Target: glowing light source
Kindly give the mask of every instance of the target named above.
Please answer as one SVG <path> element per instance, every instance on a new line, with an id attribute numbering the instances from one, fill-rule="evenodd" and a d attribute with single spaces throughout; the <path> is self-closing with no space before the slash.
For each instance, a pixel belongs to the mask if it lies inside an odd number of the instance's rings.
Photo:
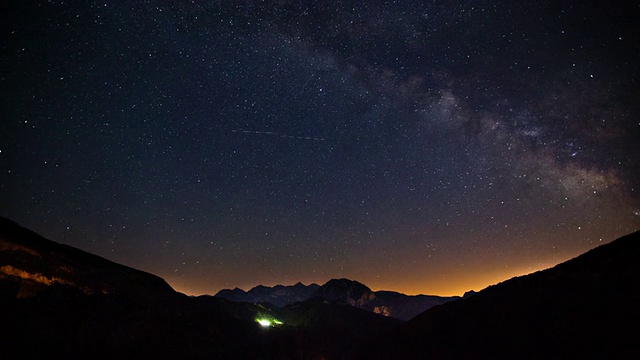
<path id="1" fill-rule="evenodd" d="M 271 327 L 284 324 L 282 322 L 276 319 L 270 318 L 257 318 L 256 321 L 257 322 L 263 327 Z"/>
<path id="2" fill-rule="evenodd" d="M 256 319 L 256 320 L 261 326 L 266 327 L 270 327 L 271 325 L 271 321 L 267 319 Z"/>

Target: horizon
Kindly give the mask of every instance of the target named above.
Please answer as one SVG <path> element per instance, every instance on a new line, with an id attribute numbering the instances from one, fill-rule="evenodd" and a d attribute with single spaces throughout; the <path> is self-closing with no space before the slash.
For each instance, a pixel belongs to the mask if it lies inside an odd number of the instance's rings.
<path id="1" fill-rule="evenodd" d="M 215 295 L 222 290 L 232 290 L 237 288 L 247 292 L 253 288 L 259 286 L 273 287 L 278 285 L 289 286 L 295 285 L 299 282 L 306 286 L 313 284 L 321 286 L 331 280 L 344 278 L 345 279 L 356 281 L 368 287 L 373 291 L 393 291 L 408 295 L 456 296 L 463 296 L 465 292 L 473 291 L 478 292 L 488 287 L 498 284 L 516 277 L 528 275 L 540 271 L 544 271 L 564 262 L 572 259 L 584 253 L 583 252 L 555 263 L 544 266 L 537 269 L 517 270 L 506 270 L 504 275 L 497 275 L 480 283 L 476 283 L 470 287 L 463 291 L 456 290 L 440 292 L 435 291 L 422 291 L 409 288 L 393 288 L 383 285 L 374 286 L 364 281 L 347 277 L 336 277 L 328 278 L 323 281 L 315 281 L 311 280 L 305 281 L 291 281 L 284 283 L 277 282 L 255 283 L 254 285 L 246 284 L 234 285 L 230 283 L 228 287 L 224 287 L 208 292 L 203 292 L 207 290 L 188 290 L 184 288 L 179 284 L 170 282 L 167 278 L 162 278 L 177 291 L 189 296 Z M 585 252 L 615 240 L 615 239 L 609 241 L 600 243 L 594 247 L 585 251 Z M 463 285 L 455 287 L 455 289 L 464 289 Z"/>
<path id="2" fill-rule="evenodd" d="M 364 281 L 357 279 L 342 276 L 329 278 L 319 281 L 308 280 L 304 281 L 301 280 L 297 281 L 293 280 L 288 282 L 269 282 L 237 285 L 229 284 L 229 286 L 220 288 L 216 290 L 209 292 L 194 290 L 187 290 L 181 287 L 181 285 L 172 283 L 168 279 L 162 278 L 175 290 L 189 296 L 197 296 L 208 295 L 213 296 L 222 290 L 232 290 L 237 288 L 246 292 L 258 286 L 274 287 L 279 285 L 286 286 L 292 286 L 301 283 L 306 286 L 313 284 L 321 286 L 331 280 L 340 279 L 345 279 L 358 282 L 370 288 L 373 292 L 382 291 L 393 291 L 408 295 L 456 296 L 463 296 L 466 292 L 473 291 L 478 292 L 488 287 L 498 284 L 516 277 L 524 276 L 549 269 L 579 256 L 602 245 L 607 244 L 615 240 L 619 237 L 606 241 L 600 242 L 593 247 L 582 252 L 566 258 L 555 263 L 544 265 L 536 269 L 531 269 L 523 270 L 513 269 L 505 270 L 506 275 L 501 274 L 474 285 L 463 291 L 441 292 L 413 290 L 406 290 L 395 288 L 385 287 L 385 285 L 374 286 Z M 631 234 L 639 230 L 628 233 Z M 460 289 L 465 288 L 460 285 Z M 624 236 L 629 234 L 625 234 L 620 236 Z"/>
<path id="3" fill-rule="evenodd" d="M 527 269 L 523 272 L 513 269 L 508 272 L 515 272 L 510 275 L 499 275 L 493 280 L 488 280 L 484 283 L 460 292 L 442 293 L 423 291 L 408 291 L 385 287 L 376 287 L 360 280 L 341 276 L 327 279 L 320 281 L 297 281 L 285 283 L 281 282 L 273 282 L 257 283 L 253 285 L 240 285 L 234 286 L 230 285 L 211 292 L 203 291 L 203 292 L 184 289 L 177 284 L 172 283 L 167 279 L 159 276 L 164 280 L 177 292 L 190 296 L 215 296 L 219 291 L 239 289 L 246 292 L 258 286 L 272 287 L 279 286 L 292 286 L 300 283 L 305 286 L 309 286 L 313 284 L 321 286 L 332 280 L 338 280 L 343 279 L 357 282 L 366 286 L 374 292 L 381 291 L 389 291 L 398 292 L 409 296 L 418 295 L 443 296 L 458 296 L 462 297 L 465 293 L 472 291 L 477 292 L 481 291 L 491 286 L 519 277 L 550 269 L 560 264 L 573 259 L 601 246 L 609 243 L 621 237 L 632 234 L 640 230 L 639 229 L 632 232 L 610 240 L 598 243 L 595 247 L 588 249 L 583 252 L 560 261 L 556 263 L 541 267 L 536 270 Z M 153 275 L 160 276 L 151 272 L 129 265 L 113 261 L 107 257 L 102 257 L 108 260 L 138 270 L 147 272 Z M 3 218 L 19 226 L 23 226 L 9 218 Z M 45 236 L 45 239 L 60 244 L 60 242 L 50 239 Z M 79 248 L 79 250 L 93 255 L 97 255 L 84 250 Z"/>

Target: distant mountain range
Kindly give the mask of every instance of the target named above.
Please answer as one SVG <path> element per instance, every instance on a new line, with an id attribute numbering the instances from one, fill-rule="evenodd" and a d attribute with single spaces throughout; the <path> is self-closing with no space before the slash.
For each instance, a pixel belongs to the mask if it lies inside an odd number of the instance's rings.
<path id="1" fill-rule="evenodd" d="M 623 237 L 550 269 L 511 279 L 483 290 L 471 296 L 435 306 L 406 322 L 374 313 L 385 305 L 396 318 L 413 307 L 412 302 L 423 298 L 382 291 L 374 292 L 364 285 L 347 279 L 334 279 L 321 286 L 297 284 L 291 286 L 257 287 L 247 292 L 238 289 L 225 291 L 218 295 L 236 297 L 234 302 L 218 296 L 189 297 L 176 292 L 163 280 L 158 277 L 46 239 L 4 218 L 0 218 L 0 316 L 3 328 L 0 344 L 3 358 L 133 359 L 143 358 L 166 359 L 184 358 L 193 359 L 407 359 L 441 358 L 454 359 L 532 359 L 599 358 L 616 359 L 633 358 L 636 347 L 640 314 L 640 232 Z"/>
<path id="2" fill-rule="evenodd" d="M 236 288 L 232 290 L 226 289 L 220 291 L 214 296 L 234 301 L 251 303 L 270 304 L 276 307 L 283 307 L 298 302 L 304 301 L 312 297 L 320 286 L 316 284 L 306 285 L 299 282 L 297 284 L 289 286 L 277 285 L 273 287 L 268 287 L 260 285 L 253 288 L 246 292 L 242 289 Z"/>
<path id="3" fill-rule="evenodd" d="M 457 296 L 451 297 L 445 297 L 426 295 L 418 295 L 412 296 L 390 291 L 374 291 L 360 282 L 344 279 L 333 279 L 321 286 L 316 284 L 304 285 L 300 283 L 290 286 L 277 285 L 273 287 L 259 286 L 253 288 L 247 292 L 238 288 L 231 290 L 225 289 L 218 292 L 215 296 L 233 301 L 260 304 L 280 308 L 317 297 L 329 300 L 335 303 L 349 305 L 368 311 L 406 321 L 434 306 L 443 304 L 449 301 L 461 299 Z"/>

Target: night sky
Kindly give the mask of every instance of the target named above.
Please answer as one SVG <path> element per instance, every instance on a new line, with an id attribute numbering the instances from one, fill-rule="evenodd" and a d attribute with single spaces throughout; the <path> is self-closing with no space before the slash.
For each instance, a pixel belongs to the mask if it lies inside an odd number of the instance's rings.
<path id="1" fill-rule="evenodd" d="M 457 295 L 556 264 L 640 228 L 640 9 L 637 4 L 614 5 L 609 1 L 317 1 L 147 1 L 14 1 L 2 14 L 2 118 L 0 122 L 0 214 L 51 239 L 163 277 L 177 290 L 190 294 L 214 293 L 223 288 L 317 282 L 343 277 L 360 281 L 373 288 L 416 294 Z"/>

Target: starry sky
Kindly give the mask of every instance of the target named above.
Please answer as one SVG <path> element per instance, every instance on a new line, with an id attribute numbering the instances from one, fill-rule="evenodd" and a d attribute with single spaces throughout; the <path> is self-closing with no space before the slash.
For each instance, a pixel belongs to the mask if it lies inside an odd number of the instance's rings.
<path id="1" fill-rule="evenodd" d="M 602 1 L 196 1 L 13 1 L 2 15 L 2 118 L 0 122 L 0 214 L 51 239 L 163 277 L 177 290 L 190 294 L 212 294 L 223 288 L 317 282 L 346 276 L 371 287 L 413 294 L 457 295 L 556 264 L 640 228 L 640 10 L 637 4 Z"/>

